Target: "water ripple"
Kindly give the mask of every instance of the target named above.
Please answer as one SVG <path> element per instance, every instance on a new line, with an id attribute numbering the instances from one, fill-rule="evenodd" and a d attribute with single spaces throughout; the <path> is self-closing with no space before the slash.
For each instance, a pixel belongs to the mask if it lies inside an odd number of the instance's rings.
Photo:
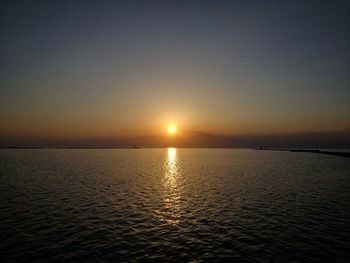
<path id="1" fill-rule="evenodd" d="M 224 262 L 230 261 L 251 262 L 325 262 L 350 262 L 350 227 L 350 164 L 347 159 L 299 153 L 240 150 L 189 150 L 171 148 L 167 149 L 117 150 L 0 150 L 0 257 L 2 262 L 62 261 L 93 262 Z"/>

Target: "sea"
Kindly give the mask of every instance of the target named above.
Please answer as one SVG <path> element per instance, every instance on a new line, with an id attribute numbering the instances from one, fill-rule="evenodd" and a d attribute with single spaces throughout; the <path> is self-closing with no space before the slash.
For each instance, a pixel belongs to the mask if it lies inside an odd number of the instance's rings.
<path id="1" fill-rule="evenodd" d="M 0 149 L 0 262 L 350 262 L 350 158 L 312 153 L 245 149 L 188 149 L 163 148 L 159 149 Z"/>

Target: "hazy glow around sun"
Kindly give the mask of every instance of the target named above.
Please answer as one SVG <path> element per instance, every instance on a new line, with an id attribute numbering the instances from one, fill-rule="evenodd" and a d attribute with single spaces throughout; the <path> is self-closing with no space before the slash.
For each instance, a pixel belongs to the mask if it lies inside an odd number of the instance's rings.
<path id="1" fill-rule="evenodd" d="M 174 135 L 176 133 L 177 129 L 175 125 L 172 125 L 168 127 L 167 130 L 170 135 Z"/>

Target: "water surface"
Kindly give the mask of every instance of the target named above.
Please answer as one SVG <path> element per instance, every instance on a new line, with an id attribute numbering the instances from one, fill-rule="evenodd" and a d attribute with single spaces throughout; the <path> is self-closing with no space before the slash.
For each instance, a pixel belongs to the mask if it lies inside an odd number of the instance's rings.
<path id="1" fill-rule="evenodd" d="M 34 150 L 6 149 L 0 151 L 0 250 L 2 262 L 60 261 L 101 262 L 139 261 L 174 262 L 223 262 L 229 259 L 246 262 L 350 262 L 350 161 L 345 158 L 307 153 L 244 150 L 240 149 L 171 149 L 112 150 L 80 150 L 46 149 Z"/>

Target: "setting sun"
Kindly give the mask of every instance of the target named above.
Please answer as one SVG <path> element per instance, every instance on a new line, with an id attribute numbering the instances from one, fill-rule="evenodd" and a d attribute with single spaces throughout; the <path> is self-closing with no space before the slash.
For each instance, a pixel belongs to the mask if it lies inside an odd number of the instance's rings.
<path id="1" fill-rule="evenodd" d="M 168 133 L 172 135 L 174 135 L 176 132 L 177 131 L 176 126 L 169 126 L 167 129 Z"/>

